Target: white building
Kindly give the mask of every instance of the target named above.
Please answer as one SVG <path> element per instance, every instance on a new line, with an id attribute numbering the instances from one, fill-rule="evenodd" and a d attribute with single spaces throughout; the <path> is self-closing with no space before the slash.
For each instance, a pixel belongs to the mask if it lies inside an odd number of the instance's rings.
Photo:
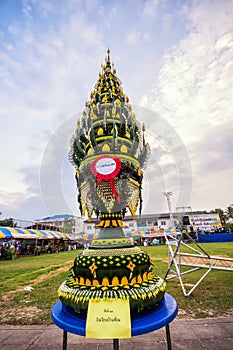
<path id="1" fill-rule="evenodd" d="M 69 234 L 82 235 L 84 232 L 84 223 L 82 218 L 73 215 L 67 214 L 60 214 L 40 219 L 36 222 L 47 225 L 50 224 L 54 226 L 64 233 Z"/>
<path id="2" fill-rule="evenodd" d="M 94 226 L 100 221 L 96 218 L 92 218 L 91 222 L 88 221 L 76 216 L 67 214 L 63 214 L 59 215 L 56 215 L 39 220 L 40 223 L 50 223 L 57 227 L 63 232 L 67 234 L 78 235 L 84 235 L 82 234 L 92 235 L 98 233 L 99 229 Z M 126 232 L 142 232 L 151 231 L 159 229 L 163 229 L 166 230 L 171 228 L 170 213 L 156 213 L 154 214 L 143 214 L 133 219 L 132 216 L 125 216 L 123 221 L 126 226 L 124 230 Z M 196 211 L 194 212 L 188 212 L 184 213 L 176 212 L 172 214 L 173 218 L 173 228 L 180 228 L 184 225 L 183 218 L 184 216 L 189 218 L 189 222 L 188 226 L 192 225 L 195 231 L 199 227 L 198 224 L 204 220 L 204 223 L 207 224 L 207 219 L 211 220 L 211 224 L 217 226 L 215 227 L 220 227 L 220 219 L 218 214 L 209 214 L 204 211 Z"/>
<path id="3" fill-rule="evenodd" d="M 144 231 L 142 232 L 154 230 L 156 228 L 161 228 L 165 229 L 165 230 L 170 228 L 170 214 L 168 213 L 163 213 L 159 214 L 144 214 L 133 219 L 132 216 L 126 216 L 123 221 L 126 227 L 124 232 L 133 232 Z M 86 219 L 84 222 L 84 232 L 88 234 L 91 234 L 98 233 L 99 228 L 95 228 L 95 224 L 99 221 L 97 219 L 93 218 L 91 222 L 88 222 Z M 180 218 L 180 214 L 176 214 L 178 215 L 176 217 L 173 213 L 173 222 L 175 227 L 179 224 L 179 220 L 183 220 Z"/>

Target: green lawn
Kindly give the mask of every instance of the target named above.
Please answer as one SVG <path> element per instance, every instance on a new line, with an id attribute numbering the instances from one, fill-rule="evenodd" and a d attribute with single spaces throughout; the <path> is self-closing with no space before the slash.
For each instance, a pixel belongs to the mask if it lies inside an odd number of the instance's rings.
<path id="1" fill-rule="evenodd" d="M 68 273 L 69 264 L 79 252 L 77 251 L 59 253 L 28 257 L 21 257 L 11 261 L 0 261 L 0 311 L 1 313 L 0 324 L 36 324 L 51 323 L 50 314 L 52 306 L 57 300 L 57 290 L 60 284 L 65 280 Z M 206 278 L 197 288 L 190 297 L 184 297 L 178 278 L 167 281 L 167 291 L 175 297 L 178 303 L 180 316 L 197 318 L 198 317 L 207 317 L 233 315 L 233 273 L 222 271 L 212 271 Z M 154 268 L 155 274 L 164 277 L 167 270 L 167 245 L 163 245 L 152 247 L 142 247 L 142 249 L 148 251 L 154 262 Z M 208 243 L 200 245 L 211 255 L 222 256 L 233 258 L 233 243 Z M 204 272 L 204 269 L 191 274 L 185 275 L 183 278 L 187 290 L 191 288 Z M 33 286 L 33 291 L 24 291 L 25 286 Z M 181 250 L 186 252 L 186 248 Z"/>

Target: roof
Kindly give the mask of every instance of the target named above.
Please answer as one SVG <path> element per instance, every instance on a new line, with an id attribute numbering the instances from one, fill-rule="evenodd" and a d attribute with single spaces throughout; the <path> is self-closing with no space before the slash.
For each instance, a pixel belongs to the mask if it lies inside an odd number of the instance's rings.
<path id="1" fill-rule="evenodd" d="M 67 236 L 63 233 L 56 231 L 41 230 L 27 229 L 19 228 L 13 227 L 15 228 L 9 227 L 0 227 L 0 239 L 51 239 L 67 239 Z"/>
<path id="2" fill-rule="evenodd" d="M 41 219 L 36 220 L 40 222 L 45 221 L 52 221 L 61 219 L 74 218 L 74 215 L 70 214 L 57 214 L 55 215 L 50 217 L 46 217 Z"/>

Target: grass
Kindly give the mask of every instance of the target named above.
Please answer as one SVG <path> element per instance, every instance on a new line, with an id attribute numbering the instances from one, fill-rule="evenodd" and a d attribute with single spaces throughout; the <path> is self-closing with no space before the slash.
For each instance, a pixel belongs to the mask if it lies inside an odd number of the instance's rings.
<path id="1" fill-rule="evenodd" d="M 34 257 L 21 257 L 11 261 L 0 261 L 0 314 L 1 312 L 0 324 L 42 324 L 51 322 L 50 317 L 51 308 L 57 300 L 57 290 L 59 286 L 67 277 L 70 263 L 78 253 L 78 251 L 72 251 L 53 254 L 46 254 Z M 232 272 L 220 271 L 212 271 L 200 284 L 190 297 L 184 297 L 178 278 L 167 281 L 167 292 L 173 295 L 176 299 L 178 303 L 180 316 L 197 318 L 202 317 L 220 316 L 233 315 L 233 276 Z M 153 259 L 155 274 L 164 277 L 167 270 L 167 245 L 162 245 L 153 247 L 142 247 L 142 249 L 147 251 Z M 207 243 L 200 245 L 211 255 L 233 258 L 233 243 Z M 196 272 L 182 277 L 186 288 L 190 289 L 202 275 L 207 270 L 200 270 Z M 23 290 L 26 286 L 30 286 L 34 289 L 30 291 Z M 186 248 L 181 251 L 187 251 Z"/>

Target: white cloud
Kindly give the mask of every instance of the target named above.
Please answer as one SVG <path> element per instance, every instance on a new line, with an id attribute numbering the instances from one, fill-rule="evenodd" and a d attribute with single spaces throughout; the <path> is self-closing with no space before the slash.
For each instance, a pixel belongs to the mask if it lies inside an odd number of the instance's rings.
<path id="1" fill-rule="evenodd" d="M 70 0 L 60 2 L 59 6 L 54 6 L 54 1 L 40 0 L 29 0 L 17 3 L 17 12 L 0 22 L 1 49 L 0 54 L 1 147 L 4 151 L 1 155 L 1 163 L 4 170 L 1 174 L 1 183 L 4 211 L 25 214 L 25 207 L 29 212 L 30 202 L 37 203 L 38 211 L 43 212 L 39 199 L 41 187 L 34 179 L 38 177 L 44 151 L 54 135 L 59 131 L 59 137 L 54 152 L 48 154 L 50 162 L 47 166 L 51 173 L 45 173 L 44 179 L 48 189 L 47 208 L 48 212 L 68 209 L 75 210 L 76 193 L 71 169 L 64 160 L 66 156 L 67 139 L 72 135 L 72 128 L 62 134 L 62 125 L 68 121 L 69 117 L 82 110 L 91 90 L 95 83 L 108 46 L 111 50 L 111 57 L 114 61 L 125 92 L 136 105 L 140 98 L 149 108 L 153 108 L 168 125 L 171 130 L 177 131 L 185 143 L 187 149 L 176 147 L 159 125 L 153 124 L 153 135 L 160 135 L 160 142 L 154 145 L 153 161 L 147 171 L 148 189 L 145 210 L 153 208 L 153 195 L 161 199 L 161 188 L 168 186 L 174 191 L 173 202 L 180 201 L 179 192 L 181 187 L 190 187 L 190 182 L 180 175 L 183 171 L 181 155 L 192 159 L 195 175 L 200 176 L 200 163 L 196 162 L 197 154 L 205 149 L 208 153 L 208 132 L 213 138 L 218 136 L 212 129 L 222 127 L 221 132 L 228 143 L 230 135 L 224 131 L 231 126 L 232 75 L 232 6 L 231 2 L 205 1 L 195 1 L 182 6 L 183 2 L 135 1 L 120 2 L 90 1 L 86 2 Z M 54 175 L 59 193 L 60 202 L 56 200 L 56 191 L 52 192 Z M 223 175 L 227 177 L 227 161 L 229 154 L 227 153 Z M 72 177 L 70 188 L 65 174 Z M 155 91 L 148 97 L 148 92 L 153 85 Z M 7 194 L 16 201 L 14 205 L 7 198 Z M 161 144 L 164 137 L 165 149 Z M 208 172 L 208 167 L 201 170 Z M 55 174 L 50 170 L 56 168 Z M 165 50 L 168 54 L 163 57 Z"/>
<path id="2" fill-rule="evenodd" d="M 144 2 L 143 14 L 146 18 L 150 17 L 148 18 L 152 17 L 153 19 L 154 20 L 157 13 L 158 5 L 159 7 L 160 0 L 148 0 Z"/>
<path id="3" fill-rule="evenodd" d="M 25 192 L 2 191 L 0 189 L 0 206 L 2 214 L 2 218 L 10 217 L 18 219 L 33 220 L 33 219 L 43 217 L 47 215 L 46 209 L 42 203 L 39 195 L 32 194 Z M 19 214 L 24 213 L 23 217 Z"/>
<path id="4" fill-rule="evenodd" d="M 151 156 L 146 172 L 147 183 L 142 186 L 147 189 L 146 190 L 144 202 L 144 212 L 161 212 L 164 207 L 164 200 L 162 193 L 164 191 L 170 190 L 174 193 L 172 205 L 173 208 L 183 205 L 190 205 L 190 199 L 192 188 L 192 170 L 189 155 L 185 146 L 175 128 L 162 116 L 147 109 L 141 107 L 133 106 L 136 114 L 139 121 L 145 121 L 146 125 L 146 139 L 149 143 L 152 149 Z"/>
<path id="5" fill-rule="evenodd" d="M 165 32 L 169 32 L 167 31 L 171 30 L 172 15 L 169 13 L 168 13 L 163 17 L 162 22 L 163 20 L 163 31 Z"/>
<path id="6" fill-rule="evenodd" d="M 191 12 L 189 8 L 185 13 L 190 23 L 189 35 L 176 46 L 165 56 L 163 65 L 160 71 L 157 86 L 153 91 L 150 99 L 143 98 L 155 111 L 167 119 L 178 132 L 184 141 L 192 159 L 193 169 L 198 186 L 194 188 L 193 199 L 194 204 L 198 209 L 198 193 L 206 188 L 206 199 L 201 202 L 209 208 L 212 200 L 226 206 L 230 198 L 226 191 L 227 185 L 224 185 L 224 192 L 215 192 L 220 180 L 226 182 L 230 180 L 232 158 L 231 153 L 221 147 L 220 143 L 216 143 L 214 149 L 211 145 L 220 131 L 232 128 L 233 69 L 232 60 L 233 55 L 232 26 L 232 17 L 233 3 L 227 2 L 211 2 L 198 2 L 198 6 L 194 6 Z M 210 158 L 217 168 L 221 168 L 221 157 L 225 158 L 224 165 L 224 172 L 219 171 L 219 180 L 213 172 L 213 167 L 206 166 L 201 169 L 196 168 L 198 160 L 208 165 Z M 231 144 L 231 138 L 230 133 L 224 133 L 226 139 L 220 138 L 224 144 Z M 216 195 L 220 196 L 214 199 Z"/>
<path id="7" fill-rule="evenodd" d="M 126 40 L 128 44 L 133 45 L 137 43 L 139 39 L 140 35 L 141 34 L 134 32 L 132 32 L 127 35 L 127 39 Z"/>

